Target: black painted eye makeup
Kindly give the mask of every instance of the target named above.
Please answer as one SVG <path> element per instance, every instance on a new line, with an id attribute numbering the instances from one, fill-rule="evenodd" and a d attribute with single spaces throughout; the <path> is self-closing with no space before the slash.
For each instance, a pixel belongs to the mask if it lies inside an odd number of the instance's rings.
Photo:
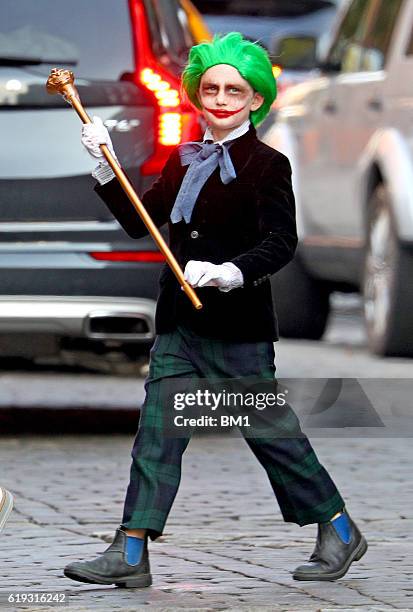
<path id="1" fill-rule="evenodd" d="M 228 91 L 229 90 L 235 90 L 240 93 L 245 93 L 245 89 L 241 86 L 240 86 L 233 84 L 229 84 L 224 88 Z M 204 83 L 202 86 L 202 90 L 208 90 L 212 89 L 216 90 L 220 89 L 218 85 L 213 83 Z"/>

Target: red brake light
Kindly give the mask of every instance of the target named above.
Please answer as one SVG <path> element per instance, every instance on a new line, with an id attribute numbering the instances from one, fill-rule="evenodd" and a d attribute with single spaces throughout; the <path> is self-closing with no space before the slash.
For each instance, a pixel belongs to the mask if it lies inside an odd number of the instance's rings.
<path id="1" fill-rule="evenodd" d="M 143 262 L 147 263 L 164 262 L 165 258 L 161 252 L 157 251 L 109 251 L 107 252 L 90 252 L 89 255 L 93 258 L 100 261 L 111 261 L 134 262 Z"/>
<path id="2" fill-rule="evenodd" d="M 140 74 L 140 78 L 143 85 L 148 89 L 154 93 L 158 106 L 158 136 L 157 140 L 158 144 L 166 146 L 174 146 L 178 144 L 182 141 L 182 114 L 180 111 L 181 101 L 178 89 L 174 87 L 170 79 L 162 78 L 161 74 L 148 67 L 142 70 Z"/>
<path id="3" fill-rule="evenodd" d="M 151 68 L 146 68 L 142 70 L 140 75 L 141 81 L 150 91 L 153 91 L 160 107 L 175 107 L 179 106 L 181 102 L 178 90 L 172 87 L 170 82 L 162 78 L 163 77 Z"/>

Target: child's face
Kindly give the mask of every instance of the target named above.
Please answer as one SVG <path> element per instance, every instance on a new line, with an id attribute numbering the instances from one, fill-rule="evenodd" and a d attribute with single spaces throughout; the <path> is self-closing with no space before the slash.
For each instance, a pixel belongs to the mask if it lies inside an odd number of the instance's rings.
<path id="1" fill-rule="evenodd" d="M 245 120 L 249 118 L 250 112 L 259 108 L 264 100 L 262 95 L 254 91 L 250 84 L 240 74 L 235 67 L 225 64 L 220 64 L 210 68 L 202 75 L 198 92 L 198 96 L 203 108 L 204 117 L 211 128 L 221 132 L 231 131 L 242 124 Z"/>

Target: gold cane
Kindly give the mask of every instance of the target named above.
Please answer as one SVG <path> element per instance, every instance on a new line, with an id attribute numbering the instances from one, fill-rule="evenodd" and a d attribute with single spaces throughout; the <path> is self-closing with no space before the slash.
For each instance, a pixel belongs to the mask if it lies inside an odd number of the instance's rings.
<path id="1" fill-rule="evenodd" d="M 125 192 L 153 238 L 166 259 L 182 288 L 189 298 L 196 309 L 201 309 L 202 305 L 194 290 L 186 281 L 182 270 L 161 234 L 143 205 L 125 174 L 105 144 L 99 146 Z M 92 123 L 82 104 L 77 90 L 74 84 L 74 75 L 72 71 L 63 69 L 53 68 L 47 81 L 46 88 L 49 94 L 61 94 L 67 102 L 71 104 L 84 124 Z"/>

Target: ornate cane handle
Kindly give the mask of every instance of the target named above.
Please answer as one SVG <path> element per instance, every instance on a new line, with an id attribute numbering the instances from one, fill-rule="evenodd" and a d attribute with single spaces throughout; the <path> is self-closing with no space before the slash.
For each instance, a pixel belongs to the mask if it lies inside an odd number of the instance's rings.
<path id="1" fill-rule="evenodd" d="M 91 123 L 91 120 L 82 106 L 79 94 L 74 84 L 74 73 L 70 70 L 54 68 L 51 71 L 46 84 L 46 90 L 50 95 L 59 94 L 74 108 L 81 119 L 83 123 Z"/>

